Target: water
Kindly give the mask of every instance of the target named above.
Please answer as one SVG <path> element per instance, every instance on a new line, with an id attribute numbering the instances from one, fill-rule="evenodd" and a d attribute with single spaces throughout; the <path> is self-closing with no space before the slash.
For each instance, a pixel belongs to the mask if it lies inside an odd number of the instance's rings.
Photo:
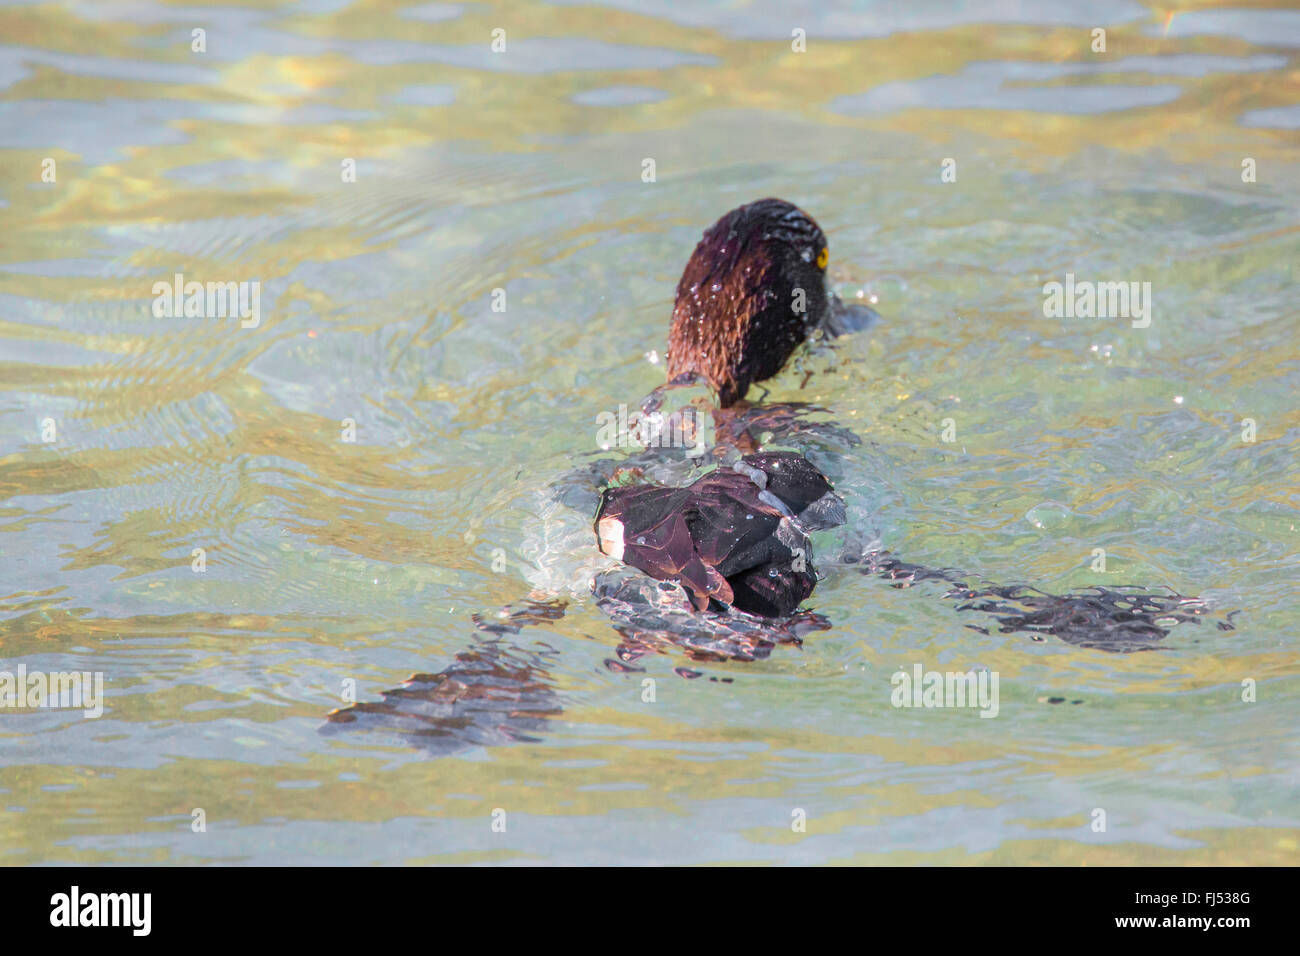
<path id="1" fill-rule="evenodd" d="M 793 17 L 783 4 L 389 4 L 322 0 L 264 8 L 140 3 L 21 4 L 0 8 L 0 217 L 0 645 L 5 670 L 102 672 L 106 699 L 98 720 L 69 709 L 6 709 L 0 723 L 0 858 L 9 863 L 607 862 L 1296 863 L 1300 842 L 1297 796 L 1300 610 L 1295 609 L 1298 313 L 1292 293 L 1300 199 L 1294 74 L 1300 12 L 1202 9 L 1173 15 L 1131 2 L 817 6 Z M 486 636 L 470 619 L 524 600 L 544 572 L 580 579 L 591 554 L 550 547 L 590 519 L 550 503 L 544 489 L 596 443 L 597 417 L 659 385 L 673 285 L 702 229 L 730 207 L 769 194 L 799 202 L 827 231 L 838 292 L 877 300 L 881 325 L 813 356 L 775 382 L 770 401 L 813 400 L 861 438 L 838 480 L 856 524 L 904 559 L 1058 591 L 1097 583 L 1166 586 L 1211 602 L 1215 620 L 1175 626 L 1158 653 L 1110 654 L 1017 633 L 978 633 L 933 581 L 906 588 L 833 569 L 808 604 L 834 624 L 752 663 L 693 661 L 678 649 L 639 658 L 643 673 L 610 670 L 619 638 L 580 587 L 562 616 L 501 636 L 507 653 L 530 657 L 561 710 L 527 743 L 470 747 L 439 757 L 401 740 L 319 730 L 348 689 L 371 702 L 415 672 L 438 673 Z M 891 707 L 891 674 L 917 666 L 946 672 L 985 667 L 1000 674 L 1000 712 Z M 1076 280 L 1151 282 L 1152 321 L 1045 317 L 1043 284 Z M 189 281 L 260 282 L 260 319 L 154 317 L 152 287 L 179 272 Z M 1107 53 L 1090 51 L 1092 27 L 1107 27 Z M 807 52 L 790 50 L 793 27 L 807 30 Z"/>

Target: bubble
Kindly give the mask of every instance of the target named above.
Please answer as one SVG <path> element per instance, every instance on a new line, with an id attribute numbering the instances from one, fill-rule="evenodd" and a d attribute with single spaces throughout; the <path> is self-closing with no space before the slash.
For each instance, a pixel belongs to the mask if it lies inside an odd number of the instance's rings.
<path id="1" fill-rule="evenodd" d="M 1046 531 L 1052 531 L 1060 529 L 1067 524 L 1073 513 L 1063 504 L 1053 501 L 1049 501 L 1038 504 L 1025 513 L 1026 520 L 1034 527 Z"/>

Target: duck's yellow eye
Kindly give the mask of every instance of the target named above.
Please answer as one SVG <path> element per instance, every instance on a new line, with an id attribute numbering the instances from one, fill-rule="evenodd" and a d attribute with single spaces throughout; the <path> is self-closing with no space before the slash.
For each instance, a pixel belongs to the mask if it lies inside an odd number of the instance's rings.
<path id="1" fill-rule="evenodd" d="M 828 262 L 829 255 L 827 247 L 823 247 L 816 260 L 818 268 L 825 269 Z"/>

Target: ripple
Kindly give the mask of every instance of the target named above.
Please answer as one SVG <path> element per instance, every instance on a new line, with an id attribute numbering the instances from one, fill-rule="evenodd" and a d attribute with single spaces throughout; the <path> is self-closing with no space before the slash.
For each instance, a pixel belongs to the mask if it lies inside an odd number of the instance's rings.
<path id="1" fill-rule="evenodd" d="M 1114 24 L 1147 18 L 1148 10 L 1132 0 L 1093 0 L 1084 11 L 1069 0 L 1001 0 L 995 3 L 952 4 L 943 0 L 913 0 L 907 4 L 865 8 L 848 0 L 826 0 L 793 16 L 787 4 L 777 0 L 760 0 L 743 4 L 718 3 L 685 5 L 668 0 L 604 0 L 604 5 L 672 21 L 685 26 L 718 29 L 734 37 L 789 40 L 793 25 L 807 29 L 809 38 L 833 38 L 882 37 L 902 33 L 939 30 L 969 24 L 1026 24 L 1089 27 Z M 555 0 L 557 5 L 587 4 L 589 0 Z"/>
<path id="2" fill-rule="evenodd" d="M 154 83 L 211 85 L 219 79 L 220 74 L 215 70 L 192 64 L 142 60 L 137 58 L 121 58 L 57 52 L 35 48 L 0 45 L 0 89 L 5 89 L 32 74 L 31 65 L 48 66 L 69 74 Z"/>
<path id="3" fill-rule="evenodd" d="M 1172 37 L 1208 35 L 1233 37 L 1263 46 L 1300 46 L 1300 12 L 1292 10 L 1242 10 L 1194 10 L 1176 12 L 1165 27 L 1151 26 L 1144 29 L 1147 34 Z"/>
<path id="4" fill-rule="evenodd" d="M 403 9 L 400 15 L 404 18 L 429 22 L 440 22 L 455 19 L 461 16 L 465 10 L 465 6 L 461 4 L 454 4 L 434 2 Z"/>
<path id="5" fill-rule="evenodd" d="M 455 86 L 443 84 L 419 84 L 406 87 L 396 94 L 390 97 L 391 101 L 399 104 L 431 107 L 451 105 L 455 100 L 456 96 Z"/>
<path id="6" fill-rule="evenodd" d="M 1048 80 L 1078 73 L 1110 71 L 1079 63 L 1077 70 L 1068 65 L 999 61 L 971 64 L 955 76 L 933 76 L 917 80 L 886 83 L 864 93 L 836 98 L 829 106 L 831 110 L 849 115 L 880 113 L 912 108 L 953 109 L 1027 110 L 1036 112 L 1093 114 L 1155 106 L 1171 102 L 1181 96 L 1181 88 L 1173 85 L 1143 86 L 1111 84 L 1088 86 L 1024 86 L 1007 84 Z"/>
<path id="7" fill-rule="evenodd" d="M 649 87 L 627 86 L 614 86 L 583 91 L 574 95 L 573 101 L 580 105 L 611 107 L 615 106 L 636 105 L 661 101 L 671 96 L 668 92 Z"/>
<path id="8" fill-rule="evenodd" d="M 1300 128 L 1300 105 L 1294 105 L 1249 111 L 1240 118 L 1241 125 L 1248 127 L 1260 127 L 1278 129 L 1295 129 Z"/>
<path id="9" fill-rule="evenodd" d="M 530 37 L 508 40 L 505 52 L 495 53 L 487 43 L 472 45 L 425 44 L 400 41 L 353 41 L 346 45 L 345 52 L 360 62 L 375 65 L 422 62 L 435 62 L 457 67 L 498 72 L 543 73 L 596 70 L 663 70 L 684 66 L 713 66 L 720 62 L 715 56 L 668 49 L 616 44 L 592 39 L 568 37 Z"/>
<path id="10" fill-rule="evenodd" d="M 0 123 L 5 129 L 4 147 L 11 149 L 65 150 L 91 164 L 112 162 L 132 147 L 159 146 L 187 142 L 191 136 L 171 125 L 174 121 L 193 115 L 200 109 L 197 105 L 178 101 L 148 100 L 116 100 L 114 111 L 107 111 L 99 104 L 67 100 L 19 100 L 0 102 Z"/>

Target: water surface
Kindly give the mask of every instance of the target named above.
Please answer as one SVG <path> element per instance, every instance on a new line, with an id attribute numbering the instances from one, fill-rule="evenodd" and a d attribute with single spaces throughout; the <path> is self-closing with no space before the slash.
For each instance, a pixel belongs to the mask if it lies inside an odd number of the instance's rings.
<path id="1" fill-rule="evenodd" d="M 1182 3 L 1174 15 L 1136 3 L 823 4 L 792 14 L 785 3 L 387 3 L 365 0 L 193 7 L 140 0 L 0 7 L 0 668 L 103 673 L 104 715 L 45 708 L 0 711 L 0 859 L 10 863 L 339 863 L 476 862 L 1296 863 L 1300 846 L 1300 613 L 1296 606 L 1300 354 L 1292 274 L 1300 252 L 1296 10 Z M 1097 584 L 1163 586 L 1210 601 L 1215 619 L 1174 627 L 1158 653 L 1110 654 L 1016 633 L 979 633 L 934 583 L 903 589 L 852 573 L 830 572 L 808 604 L 834 625 L 756 662 L 696 662 L 679 652 L 642 657 L 634 674 L 607 667 L 619 638 L 578 585 L 564 615 L 505 637 L 521 654 L 539 654 L 562 710 L 531 743 L 468 747 L 438 758 L 400 740 L 318 730 L 349 689 L 371 701 L 415 672 L 436 673 L 483 637 L 470 618 L 525 599 L 543 573 L 580 581 L 590 552 L 556 555 L 555 538 L 587 521 L 551 502 L 545 488 L 597 442 L 597 417 L 658 385 L 674 283 L 701 230 L 731 206 L 770 194 L 798 202 L 826 229 L 839 294 L 874 301 L 885 321 L 777 379 L 770 400 L 816 402 L 861 439 L 839 478 L 856 524 L 905 559 L 1058 590 Z M 891 707 L 891 674 L 918 664 L 941 671 L 987 668 L 1000 674 L 1000 713 Z M 1077 279 L 1152 283 L 1152 321 L 1045 317 L 1043 284 Z M 152 287 L 178 273 L 197 281 L 260 282 L 261 319 L 155 317 Z M 1092 52 L 1092 28 L 1107 28 L 1107 53 Z"/>

